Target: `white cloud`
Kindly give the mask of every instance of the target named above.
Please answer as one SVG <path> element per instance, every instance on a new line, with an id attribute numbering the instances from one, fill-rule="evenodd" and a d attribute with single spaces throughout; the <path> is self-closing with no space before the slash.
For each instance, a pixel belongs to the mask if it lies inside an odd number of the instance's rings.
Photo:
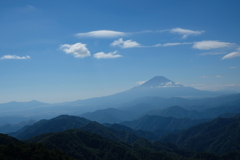
<path id="1" fill-rule="evenodd" d="M 26 59 L 30 59 L 31 57 L 27 55 L 28 56 L 22 56 L 22 57 L 15 55 L 5 55 L 0 58 L 2 59 L 22 59 L 20 60 Z"/>
<path id="2" fill-rule="evenodd" d="M 116 51 L 107 53 L 101 52 L 99 52 L 95 54 L 94 53 L 94 58 L 100 59 L 104 59 L 117 58 L 122 57 L 122 55 L 115 54 L 118 52 Z"/>
<path id="3" fill-rule="evenodd" d="M 239 47 L 236 52 L 233 52 L 228 54 L 221 58 L 223 59 L 221 60 L 226 59 L 230 59 L 238 57 L 240 57 L 240 47 Z"/>
<path id="4" fill-rule="evenodd" d="M 181 45 L 183 43 L 167 43 L 165 44 L 161 45 L 163 46 L 170 46 Z"/>
<path id="5" fill-rule="evenodd" d="M 121 37 L 120 39 L 116 40 L 110 44 L 112 45 L 110 46 L 118 46 L 122 48 L 127 48 L 140 47 L 140 44 L 135 41 L 129 40 L 124 41 Z"/>
<path id="6" fill-rule="evenodd" d="M 138 81 L 140 82 L 136 82 L 137 86 L 139 86 L 145 83 L 146 82 L 148 81 Z"/>
<path id="7" fill-rule="evenodd" d="M 223 76 L 217 75 L 216 78 L 221 78 Z"/>
<path id="8" fill-rule="evenodd" d="M 182 43 L 168 43 L 162 45 L 164 46 L 170 46 L 181 45 L 192 44 L 192 42 L 186 42 Z"/>
<path id="9" fill-rule="evenodd" d="M 175 33 L 183 35 L 182 39 L 183 38 L 184 39 L 191 35 L 195 35 L 193 36 L 199 35 L 205 32 L 206 31 L 195 31 L 186 29 L 178 28 L 174 28 L 169 31 L 171 33 Z"/>
<path id="10" fill-rule="evenodd" d="M 76 36 L 79 37 L 86 37 L 101 38 L 113 38 L 123 36 L 125 36 L 127 33 L 117 31 L 107 30 L 97 30 L 99 31 L 94 31 L 83 33 L 77 33 Z"/>
<path id="11" fill-rule="evenodd" d="M 201 41 L 199 42 L 195 42 L 192 48 L 203 50 L 207 50 L 220 48 L 231 47 L 235 44 L 226 42 L 212 41 Z"/>
<path id="12" fill-rule="evenodd" d="M 173 46 L 180 45 L 193 44 L 193 42 L 185 42 L 181 43 L 172 43 L 158 44 L 154 45 L 154 47 L 160 47 L 163 46 L 161 47 Z"/>
<path id="13" fill-rule="evenodd" d="M 72 45 L 68 44 L 66 44 L 60 45 L 60 50 L 64 51 L 67 54 L 72 54 L 74 57 L 79 58 L 83 58 L 91 55 L 89 50 L 86 48 L 86 44 L 79 43 L 73 44 Z"/>

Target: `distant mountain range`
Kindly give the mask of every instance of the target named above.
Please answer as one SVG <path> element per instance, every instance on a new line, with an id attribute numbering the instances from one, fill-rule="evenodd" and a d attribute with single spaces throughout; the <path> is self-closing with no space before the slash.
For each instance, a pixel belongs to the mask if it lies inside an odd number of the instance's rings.
<path id="1" fill-rule="evenodd" d="M 240 113 L 240 94 L 232 94 L 234 95 L 229 95 L 216 97 L 212 98 L 198 99 L 191 100 L 177 97 L 168 98 L 154 97 L 148 97 L 140 98 L 136 100 L 125 103 L 118 108 L 110 108 L 98 110 L 82 114 L 79 116 L 101 123 L 117 123 L 125 121 L 130 121 L 141 118 L 145 115 L 156 115 L 164 117 L 184 118 L 195 119 L 209 119 L 216 118 L 222 114 L 231 113 Z"/>
<path id="2" fill-rule="evenodd" d="M 195 120 L 184 118 L 176 118 L 170 117 L 152 116 L 148 115 L 143 117 L 142 118 L 131 121 L 126 121 L 119 124 L 127 126 L 135 130 L 141 130 L 150 131 L 155 133 L 159 133 L 163 132 L 164 134 L 167 132 L 172 132 L 181 130 L 189 128 L 198 124 L 203 123 L 209 121 L 208 119 L 201 119 Z"/>
<path id="3" fill-rule="evenodd" d="M 35 100 L 27 102 L 20 102 L 12 101 L 14 102 L 4 103 L 0 104 L 0 110 L 1 114 L 2 114 L 10 112 L 14 112 L 12 111 L 16 112 L 28 109 L 32 109 L 34 108 L 43 106 L 48 105 L 47 103 L 43 103 Z"/>
<path id="4" fill-rule="evenodd" d="M 174 97 L 196 98 L 203 98 L 217 96 L 222 95 L 225 93 L 219 92 L 205 91 L 196 89 L 191 87 L 187 87 L 176 83 L 162 76 L 157 76 L 153 78 L 138 86 L 134 87 L 131 89 L 115 94 L 109 96 L 94 98 L 83 100 L 75 101 L 75 103 L 90 104 L 106 104 L 110 105 L 109 104 L 113 105 L 114 104 L 118 104 L 134 100 L 134 99 L 151 96 L 167 98 Z"/>
<path id="5" fill-rule="evenodd" d="M 63 114 L 80 115 L 87 112 L 92 112 L 98 110 L 102 110 L 108 108 L 117 108 L 123 110 L 128 107 L 132 107 L 135 106 L 140 111 L 136 114 L 132 114 L 134 118 L 138 118 L 139 115 L 143 114 L 148 111 L 156 109 L 161 109 L 175 105 L 183 106 L 184 108 L 189 107 L 193 107 L 193 105 L 198 106 L 194 110 L 199 110 L 199 105 L 200 103 L 203 110 L 205 103 L 209 108 L 214 102 L 213 106 L 217 106 L 215 101 L 211 102 L 211 99 L 205 100 L 196 100 L 192 101 L 188 99 L 182 99 L 185 98 L 198 98 L 219 96 L 225 93 L 207 91 L 199 90 L 191 87 L 187 87 L 174 82 L 162 76 L 157 76 L 142 84 L 126 91 L 111 95 L 102 97 L 92 98 L 84 100 L 80 100 L 76 101 L 57 104 L 49 104 L 36 101 L 24 102 L 12 102 L 0 104 L 0 118 L 2 118 L 2 125 L 9 123 L 14 123 L 5 119 L 5 117 L 12 116 L 32 119 L 33 117 L 37 120 L 44 118 L 51 118 Z M 117 122 L 129 119 L 122 119 L 121 117 L 117 116 L 110 117 L 111 115 L 104 116 L 102 113 L 97 113 L 106 119 L 112 119 L 113 122 Z M 100 122 L 110 122 L 107 120 L 103 120 Z M 128 117 L 129 113 L 125 113 L 125 116 Z M 90 115 L 86 115 L 87 117 L 91 117 Z M 222 102 L 221 98 L 219 102 Z M 112 110 L 111 112 L 116 112 Z M 22 119 L 23 121 L 27 119 Z M 114 114 L 118 115 L 119 113 Z"/>
<path id="6" fill-rule="evenodd" d="M 6 124 L 2 126 L 0 126 L 0 133 L 9 133 L 14 132 L 28 125 L 31 125 L 35 123 L 35 121 L 33 120 L 29 120 L 27 121 L 23 121 L 19 123 L 15 124 Z"/>
<path id="7" fill-rule="evenodd" d="M 0 134 L 0 144 L 1 146 L 0 155 L 7 159 L 15 159 L 19 157 L 21 159 L 26 159 L 30 157 L 38 159 L 48 159 L 47 156 L 50 155 L 52 159 L 117 159 L 130 159 L 143 160 L 150 159 L 183 160 L 208 159 L 219 160 L 232 159 L 236 160 L 240 158 L 240 149 L 239 145 L 240 135 L 240 94 L 236 94 L 215 96 L 222 93 L 203 91 L 181 85 L 161 76 L 157 76 L 144 83 L 129 90 L 109 96 L 58 104 L 49 104 L 36 101 L 24 102 L 13 102 L 0 104 L 0 132 L 4 130 L 13 138 L 6 135 Z M 196 99 L 191 99 L 194 97 L 203 97 Z M 39 121 L 28 120 L 34 118 Z M 14 156 L 16 151 L 18 157 Z M 44 144 L 48 149 L 44 148 Z"/>

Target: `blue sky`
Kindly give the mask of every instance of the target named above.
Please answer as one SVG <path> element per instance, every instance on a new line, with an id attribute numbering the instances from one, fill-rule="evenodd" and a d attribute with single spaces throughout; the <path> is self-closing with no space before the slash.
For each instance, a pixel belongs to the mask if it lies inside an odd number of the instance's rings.
<path id="1" fill-rule="evenodd" d="M 235 90 L 240 92 L 240 22 L 239 18 L 240 12 L 240 0 L 200 0 L 148 0 L 53 0 L 49 1 L 41 0 L 26 0 L 22 1 L 16 0 L 1 0 L 0 7 L 0 103 L 12 101 L 24 101 L 37 100 L 50 103 L 70 101 L 108 95 L 132 88 L 139 82 L 145 81 L 155 76 L 163 76 L 184 85 L 206 90 Z"/>

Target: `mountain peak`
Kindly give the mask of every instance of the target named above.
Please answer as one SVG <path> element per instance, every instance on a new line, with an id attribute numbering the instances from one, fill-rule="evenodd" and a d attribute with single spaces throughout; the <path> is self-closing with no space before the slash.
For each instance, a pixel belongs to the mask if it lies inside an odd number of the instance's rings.
<path id="1" fill-rule="evenodd" d="M 168 79 L 163 76 L 156 76 L 151 79 L 147 81 L 141 85 L 139 86 L 142 87 L 152 88 L 167 87 L 178 87 L 183 85 L 181 85 L 176 83 Z"/>
<path id="2" fill-rule="evenodd" d="M 168 81 L 172 82 L 172 81 L 163 76 L 156 76 L 151 79 L 147 81 L 151 81 L 154 82 L 152 81 L 157 82 L 155 81 L 160 82 L 164 82 L 162 83 L 166 82 L 170 82 Z"/>

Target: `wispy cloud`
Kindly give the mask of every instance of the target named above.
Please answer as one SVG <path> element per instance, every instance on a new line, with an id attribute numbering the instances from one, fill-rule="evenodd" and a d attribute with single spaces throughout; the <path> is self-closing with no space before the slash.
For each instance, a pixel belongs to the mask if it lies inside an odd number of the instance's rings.
<path id="1" fill-rule="evenodd" d="M 30 59 L 31 57 L 27 55 L 28 56 L 22 56 L 22 57 L 15 55 L 5 55 L 0 58 L 1 59 L 3 59 L 1 60 L 6 59 L 15 59 L 19 60 Z"/>
<path id="2" fill-rule="evenodd" d="M 161 45 L 163 46 L 169 46 L 182 45 L 182 43 L 167 43 L 165 44 Z"/>
<path id="3" fill-rule="evenodd" d="M 203 56 L 206 55 L 214 55 L 225 54 L 221 52 L 206 52 L 204 53 L 199 54 Z"/>
<path id="4" fill-rule="evenodd" d="M 215 41 L 201 41 L 199 42 L 195 42 L 193 46 L 191 47 L 193 48 L 203 50 L 208 50 L 220 48 L 231 47 L 235 45 L 234 43 L 223 42 Z"/>
<path id="5" fill-rule="evenodd" d="M 121 38 L 117 40 L 116 40 L 109 45 L 114 46 L 118 46 L 122 48 L 127 48 L 140 47 L 140 44 L 135 41 L 131 40 L 127 40 L 125 41 Z"/>
<path id="6" fill-rule="evenodd" d="M 115 53 L 117 53 L 117 51 L 113 51 L 115 52 L 103 53 L 105 52 L 99 52 L 95 54 L 94 53 L 94 58 L 101 59 L 105 59 L 118 58 L 123 56 Z"/>
<path id="7" fill-rule="evenodd" d="M 172 29 L 159 30 L 157 31 L 147 30 L 132 32 L 125 32 L 109 30 L 99 30 L 87 32 L 77 33 L 74 35 L 80 38 L 84 37 L 99 38 L 112 38 L 121 37 L 134 34 L 152 33 L 161 32 L 169 32 L 174 34 L 178 34 L 182 35 L 183 40 L 189 36 L 194 36 L 199 35 L 205 32 L 206 31 L 195 31 L 186 29 L 178 28 L 174 28 Z"/>
<path id="8" fill-rule="evenodd" d="M 174 33 L 182 35 L 182 39 L 184 39 L 188 37 L 189 36 L 193 36 L 191 35 L 195 36 L 199 35 L 205 32 L 206 31 L 195 31 L 187 29 L 178 28 L 174 28 L 169 30 L 170 33 Z M 167 30 L 162 30 L 165 31 Z"/>
<path id="9" fill-rule="evenodd" d="M 74 57 L 79 58 L 83 58 L 91 55 L 89 50 L 87 49 L 86 44 L 80 43 L 76 43 L 71 45 L 70 44 L 66 44 L 60 45 L 59 49 L 63 51 L 67 54 L 72 54 Z"/>
<path id="10" fill-rule="evenodd" d="M 200 76 L 200 78 L 221 78 L 223 76 L 219 75 L 215 75 L 217 76 Z"/>
<path id="11" fill-rule="evenodd" d="M 180 45 L 193 44 L 193 42 L 185 42 L 181 43 L 171 43 L 159 44 L 153 45 L 156 47 L 160 47 L 163 46 L 161 47 L 173 46 Z"/>
<path id="12" fill-rule="evenodd" d="M 222 60 L 226 59 L 230 59 L 235 58 L 240 56 L 240 52 L 233 52 L 231 53 L 230 53 L 226 55 L 223 57 L 222 56 Z"/>
<path id="13" fill-rule="evenodd" d="M 74 34 L 78 37 L 85 37 L 100 38 L 114 38 L 124 36 L 128 34 L 124 32 L 123 32 L 108 30 L 96 30 L 98 31 L 93 31 L 84 33 L 80 33 Z"/>
<path id="14" fill-rule="evenodd" d="M 214 84 L 210 85 L 202 84 L 193 84 L 189 85 L 185 85 L 188 86 L 192 87 L 202 90 L 209 90 L 214 91 L 223 90 L 238 91 L 239 93 L 240 89 L 240 85 L 238 84 Z"/>
<path id="15" fill-rule="evenodd" d="M 226 59 L 230 59 L 238 57 L 240 57 L 240 47 L 239 47 L 236 52 L 233 52 L 228 54 L 223 57 L 222 56 L 222 60 Z"/>

